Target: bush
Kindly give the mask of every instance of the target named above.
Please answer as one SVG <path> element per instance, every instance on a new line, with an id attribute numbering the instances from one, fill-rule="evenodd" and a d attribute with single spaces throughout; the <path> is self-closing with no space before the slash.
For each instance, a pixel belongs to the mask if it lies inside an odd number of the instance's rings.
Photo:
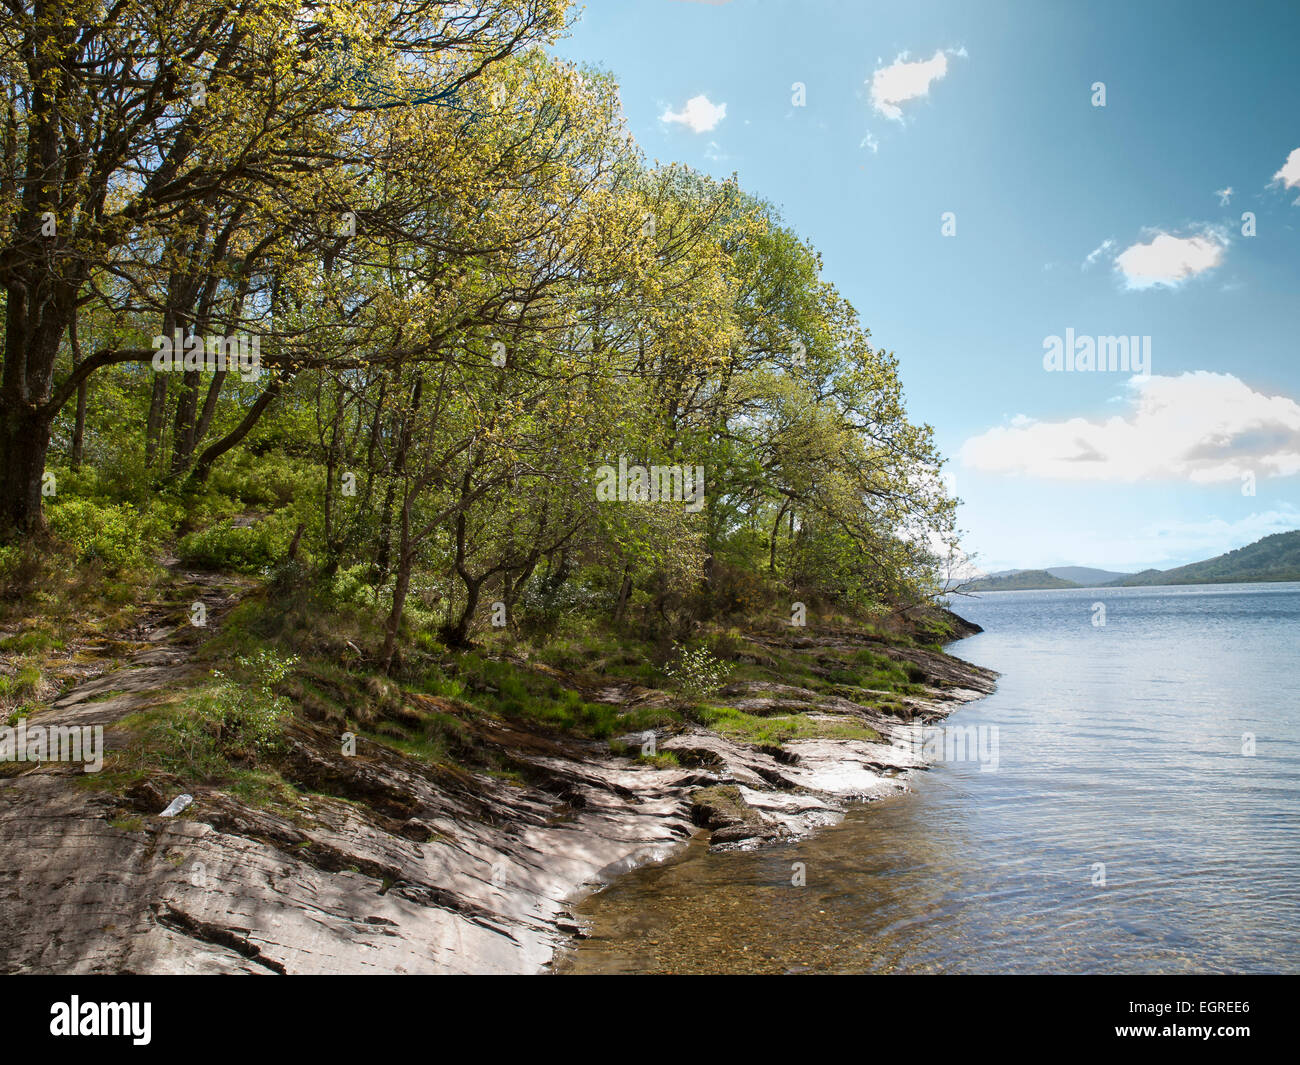
<path id="1" fill-rule="evenodd" d="M 542 642 L 553 636 L 562 623 L 569 621 L 596 606 L 600 597 L 580 582 L 571 580 L 556 585 L 546 581 L 535 581 L 526 586 L 519 603 L 520 627 L 524 633 Z"/>
<path id="2" fill-rule="evenodd" d="M 290 596 L 301 596 L 310 591 L 313 573 L 310 567 L 299 559 L 286 559 L 272 566 L 268 578 L 268 588 L 275 597 L 286 598 Z"/>
<path id="3" fill-rule="evenodd" d="M 351 603 L 355 605 L 370 606 L 375 598 L 375 589 L 368 581 L 368 576 L 372 567 L 370 563 L 360 563 L 350 567 L 343 567 L 336 571 L 331 579 L 330 595 L 339 604 Z"/>
<path id="4" fill-rule="evenodd" d="M 221 682 L 213 693 L 211 718 L 216 728 L 218 742 L 226 747 L 267 749 L 275 747 L 283 720 L 290 711 L 289 701 L 274 694 L 274 686 L 284 680 L 297 662 L 296 657 L 281 658 L 267 648 L 252 655 L 240 656 L 236 661 L 241 670 L 250 676 L 251 683 L 246 685 L 228 681 L 220 671 L 213 671 L 213 677 Z"/>
<path id="5" fill-rule="evenodd" d="M 677 645 L 675 660 L 667 666 L 665 672 L 673 680 L 678 691 L 688 699 L 702 699 L 722 686 L 731 671 L 729 666 L 715 658 L 707 648 L 703 647 L 692 650 Z"/>
<path id="6" fill-rule="evenodd" d="M 211 674 L 217 683 L 152 730 L 147 746 L 159 753 L 161 763 L 167 770 L 211 780 L 228 775 L 231 769 L 230 759 L 250 759 L 258 753 L 278 750 L 284 721 L 291 711 L 290 701 L 274 694 L 274 686 L 285 679 L 298 659 L 281 657 L 266 649 L 236 659 L 239 670 L 248 678 L 247 684 L 238 682 L 215 670 Z"/>
<path id="7" fill-rule="evenodd" d="M 213 489 L 223 496 L 240 499 L 245 506 L 278 507 L 309 494 L 311 487 L 311 476 L 286 455 L 275 453 L 256 455 L 243 453 L 230 462 L 216 465 L 209 478 Z"/>
<path id="8" fill-rule="evenodd" d="M 285 555 L 292 533 L 287 521 L 277 515 L 252 525 L 238 526 L 229 521 L 219 523 L 201 531 L 190 533 L 181 539 L 177 548 L 179 557 L 185 564 L 205 569 L 258 572 L 275 564 Z"/>
<path id="9" fill-rule="evenodd" d="M 0 598 L 20 598 L 29 590 L 38 579 L 42 571 L 40 554 L 29 541 L 5 545 L 0 545 Z"/>
<path id="10" fill-rule="evenodd" d="M 99 560 L 109 571 L 121 571 L 136 568 L 146 563 L 161 522 L 142 515 L 129 503 L 117 504 L 81 499 L 70 499 L 53 504 L 46 514 L 51 533 L 72 546 L 79 564 Z"/>

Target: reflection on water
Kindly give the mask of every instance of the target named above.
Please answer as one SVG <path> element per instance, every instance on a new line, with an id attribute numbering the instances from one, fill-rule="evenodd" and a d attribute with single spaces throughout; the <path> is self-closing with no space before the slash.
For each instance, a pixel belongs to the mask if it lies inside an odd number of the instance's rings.
<path id="1" fill-rule="evenodd" d="M 952 723 L 999 725 L 1000 770 L 982 773 L 976 763 L 943 764 L 916 778 L 914 793 L 852 809 L 843 824 L 797 843 L 753 852 L 712 854 L 698 844 L 667 864 L 636 871 L 579 907 L 592 935 L 559 967 L 566 972 L 1197 972 L 1300 971 L 1300 584 L 994 593 L 956 606 L 987 631 L 953 646 L 954 653 L 1002 672 L 997 693 L 957 712 Z M 1096 601 L 1106 603 L 1105 627 L 1092 625 Z M 1255 756 L 1242 755 L 1245 734 L 1255 736 Z M 806 869 L 806 886 L 793 886 L 798 862 Z"/>

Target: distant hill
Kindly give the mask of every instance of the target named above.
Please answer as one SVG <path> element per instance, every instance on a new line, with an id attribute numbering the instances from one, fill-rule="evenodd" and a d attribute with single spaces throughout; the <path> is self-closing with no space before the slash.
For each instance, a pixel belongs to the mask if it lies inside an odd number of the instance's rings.
<path id="1" fill-rule="evenodd" d="M 1115 583 L 1125 587 L 1137 586 L 1268 581 L 1300 581 L 1300 529 L 1268 536 L 1253 544 L 1203 561 L 1165 571 L 1148 570 Z"/>
<path id="2" fill-rule="evenodd" d="M 1164 571 L 1153 568 L 1148 568 L 1130 576 L 1129 578 L 1112 582 L 1112 586 L 1132 586 L 1154 584 L 1161 583 L 1158 579 Z"/>
<path id="3" fill-rule="evenodd" d="M 1089 587 L 1100 586 L 1117 582 L 1136 575 L 1129 572 L 1112 571 L 1089 567 L 1077 566 L 1047 567 L 1046 572 L 1061 579 L 1069 581 L 1081 586 Z"/>
<path id="4" fill-rule="evenodd" d="M 966 586 L 966 591 L 985 591 L 1051 589 L 1078 587 L 1075 583 L 1063 579 L 1043 570 L 1018 570 L 1001 576 L 991 575 L 977 580 Z"/>
<path id="5" fill-rule="evenodd" d="M 971 591 L 1022 590 L 1079 587 L 1126 587 L 1213 583 L 1300 581 L 1300 529 L 1268 536 L 1253 544 L 1203 561 L 1168 570 L 1149 569 L 1130 574 L 1084 566 L 1064 566 L 1033 570 L 1014 569 L 988 573 L 963 588 Z"/>
<path id="6" fill-rule="evenodd" d="M 1045 573 L 1073 585 L 1083 587 L 1098 587 L 1120 582 L 1118 581 L 1136 575 L 1128 572 L 1112 571 L 1092 567 L 1074 566 L 1059 566 L 1036 570 L 1012 569 L 990 572 L 981 579 L 1000 579 L 1030 573 L 1036 575 L 1034 579 L 1041 581 L 1041 575 Z M 1036 583 L 1032 587 L 1059 587 L 1061 585 Z M 999 585 L 999 587 L 1011 587 L 1008 585 Z"/>

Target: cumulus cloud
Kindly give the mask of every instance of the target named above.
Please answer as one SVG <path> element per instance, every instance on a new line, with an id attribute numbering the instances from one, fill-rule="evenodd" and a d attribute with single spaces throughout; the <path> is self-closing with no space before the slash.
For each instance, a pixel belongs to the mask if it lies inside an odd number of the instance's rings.
<path id="1" fill-rule="evenodd" d="M 714 104 L 705 95 L 701 94 L 688 100 L 681 112 L 674 112 L 670 107 L 665 109 L 660 121 L 667 123 L 678 123 L 686 125 L 697 134 L 713 130 L 726 115 L 726 103 Z"/>
<path id="2" fill-rule="evenodd" d="M 1266 536 L 1300 528 L 1300 510 L 1289 503 L 1276 509 L 1253 513 L 1233 521 L 1216 518 L 1199 521 L 1164 521 L 1143 527 L 1126 539 L 1128 543 L 1150 541 L 1150 548 L 1145 555 L 1161 568 L 1181 564 L 1186 560 L 1198 561 L 1254 543 Z"/>
<path id="3" fill-rule="evenodd" d="M 899 105 L 928 94 L 930 85 L 946 75 L 948 68 L 948 55 L 966 56 L 964 48 L 949 51 L 939 50 L 928 60 L 908 61 L 908 53 L 902 53 L 888 66 L 877 67 L 872 76 L 870 93 L 873 109 L 888 118 L 901 121 L 903 112 Z"/>
<path id="4" fill-rule="evenodd" d="M 962 462 L 975 470 L 1072 481 L 1132 482 L 1170 478 L 1204 484 L 1240 481 L 1243 475 L 1286 476 L 1300 472 L 1300 404 L 1285 396 L 1271 396 L 1256 392 L 1233 375 L 1199 371 L 1177 375 L 1130 379 L 1125 413 L 1097 421 L 1079 417 L 1058 421 L 1039 421 L 1022 417 L 967 440 L 959 451 Z"/>
<path id="5" fill-rule="evenodd" d="M 1296 148 L 1290 152 L 1284 164 L 1273 177 L 1272 183 L 1280 183 L 1283 187 L 1288 189 L 1300 187 L 1300 148 Z"/>
<path id="6" fill-rule="evenodd" d="M 1148 243 L 1134 243 L 1116 257 L 1115 263 L 1128 289 L 1145 289 L 1157 286 L 1176 288 L 1187 280 L 1219 265 L 1223 259 L 1228 240 L 1218 232 L 1208 229 L 1201 233 L 1185 237 L 1178 237 L 1159 231 Z"/>

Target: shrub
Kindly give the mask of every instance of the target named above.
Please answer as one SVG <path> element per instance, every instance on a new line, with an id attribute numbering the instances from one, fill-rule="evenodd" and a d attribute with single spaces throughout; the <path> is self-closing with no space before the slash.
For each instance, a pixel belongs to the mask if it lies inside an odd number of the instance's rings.
<path id="1" fill-rule="evenodd" d="M 293 595 L 301 595 L 310 590 L 313 575 L 310 567 L 299 559 L 287 559 L 272 566 L 268 578 L 268 586 L 273 595 L 283 598 Z"/>
<path id="2" fill-rule="evenodd" d="M 4 545 L 0 545 L 0 598 L 18 598 L 24 595 L 38 579 L 42 571 L 40 554 L 29 541 Z"/>
<path id="3" fill-rule="evenodd" d="M 697 700 L 705 697 L 722 686 L 730 672 L 730 666 L 718 660 L 705 646 L 693 649 L 677 646 L 675 658 L 665 669 L 666 674 L 672 679 L 677 689 L 684 697 Z"/>
<path id="4" fill-rule="evenodd" d="M 290 711 L 289 701 L 274 694 L 274 686 L 284 680 L 297 662 L 296 657 L 281 658 L 267 648 L 250 655 L 240 656 L 236 661 L 241 670 L 249 675 L 251 683 L 243 684 L 227 681 L 221 671 L 213 671 L 213 677 L 221 681 L 213 693 L 212 717 L 217 729 L 219 742 L 237 747 L 269 748 L 274 746 L 284 718 Z"/>
<path id="5" fill-rule="evenodd" d="M 142 515 L 129 503 L 117 504 L 81 499 L 69 499 L 54 504 L 48 509 L 47 520 L 51 533 L 73 546 L 78 563 L 100 561 L 109 571 L 123 571 L 143 565 L 159 531 L 157 520 L 152 521 Z"/>
<path id="6" fill-rule="evenodd" d="M 288 699 L 274 694 L 274 686 L 284 680 L 298 660 L 294 657 L 282 658 L 265 648 L 255 654 L 240 656 L 235 663 L 245 679 L 242 683 L 216 670 L 211 675 L 216 682 L 151 729 L 144 748 L 156 753 L 162 766 L 167 770 L 209 780 L 225 777 L 232 771 L 231 759 L 250 759 L 258 753 L 272 752 L 279 747 L 284 721 L 292 710 Z"/>
<path id="7" fill-rule="evenodd" d="M 178 542 L 178 555 L 185 564 L 207 569 L 257 572 L 271 566 L 285 555 L 292 532 L 287 522 L 278 515 L 252 525 L 238 526 L 229 521 L 218 523 L 206 529 L 186 535 Z"/>
<path id="8" fill-rule="evenodd" d="M 342 567 L 335 572 L 331 580 L 330 594 L 337 603 L 349 603 L 370 607 L 375 597 L 375 588 L 366 580 L 372 566 L 368 563 L 360 563 L 350 567 Z"/>
<path id="9" fill-rule="evenodd" d="M 264 455 L 241 454 L 235 461 L 220 464 L 213 469 L 210 479 L 213 489 L 223 496 L 237 498 L 246 506 L 278 507 L 284 505 L 308 492 L 311 485 L 310 475 L 299 467 L 286 455 L 272 452 Z"/>

